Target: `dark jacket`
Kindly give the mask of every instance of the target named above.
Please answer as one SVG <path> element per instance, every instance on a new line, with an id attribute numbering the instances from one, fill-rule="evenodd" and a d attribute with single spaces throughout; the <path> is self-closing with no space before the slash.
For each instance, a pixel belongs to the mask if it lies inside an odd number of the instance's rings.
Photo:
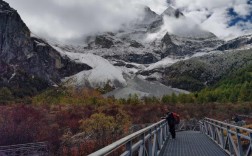
<path id="1" fill-rule="evenodd" d="M 169 125 L 175 125 L 175 119 L 172 112 L 168 112 L 166 118 L 167 121 Z"/>

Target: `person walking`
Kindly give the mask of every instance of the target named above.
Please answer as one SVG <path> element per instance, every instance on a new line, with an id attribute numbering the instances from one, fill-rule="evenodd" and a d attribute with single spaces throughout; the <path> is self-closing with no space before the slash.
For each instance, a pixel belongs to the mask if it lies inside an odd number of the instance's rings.
<path id="1" fill-rule="evenodd" d="M 167 107 L 164 107 L 164 111 L 166 112 L 165 117 L 161 117 L 161 119 L 166 119 L 167 122 L 169 127 L 169 132 L 171 133 L 172 137 L 172 139 L 175 139 L 176 137 L 176 130 L 175 132 L 176 127 L 175 129 L 176 124 L 179 124 L 180 122 L 180 117 L 177 113 L 173 112 L 170 112 Z"/>
<path id="2" fill-rule="evenodd" d="M 176 123 L 175 118 L 172 112 L 167 112 L 166 120 L 167 120 L 169 127 L 169 132 L 171 133 L 172 137 L 172 139 L 175 139 L 176 137 L 175 125 Z"/>

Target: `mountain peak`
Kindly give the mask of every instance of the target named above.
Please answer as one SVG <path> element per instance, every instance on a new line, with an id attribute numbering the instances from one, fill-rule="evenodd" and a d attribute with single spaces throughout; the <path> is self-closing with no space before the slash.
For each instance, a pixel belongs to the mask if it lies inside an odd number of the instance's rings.
<path id="1" fill-rule="evenodd" d="M 15 10 L 11 8 L 8 3 L 2 0 L 0 0 L 0 12 L 9 11 L 13 11 Z"/>
<path id="2" fill-rule="evenodd" d="M 185 15 L 183 13 L 178 10 L 180 9 L 175 9 L 174 7 L 170 6 L 160 15 L 164 16 L 167 16 L 179 18 L 180 17 Z"/>
<path id="3" fill-rule="evenodd" d="M 160 15 L 157 14 L 149 8 L 150 7 L 145 6 L 144 11 L 144 17 L 143 21 L 149 21 L 147 22 L 148 24 L 151 20 L 151 22 Z"/>

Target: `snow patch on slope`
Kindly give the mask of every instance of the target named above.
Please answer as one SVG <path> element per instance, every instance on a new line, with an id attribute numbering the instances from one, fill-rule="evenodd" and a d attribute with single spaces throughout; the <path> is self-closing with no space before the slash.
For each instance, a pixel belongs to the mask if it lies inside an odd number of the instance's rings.
<path id="1" fill-rule="evenodd" d="M 169 87 L 164 85 L 159 82 L 155 81 L 152 81 L 152 82 L 144 80 L 140 77 L 136 76 L 135 78 L 128 80 L 128 85 L 125 87 L 116 89 L 104 95 L 106 97 L 114 96 L 114 97 L 118 99 L 123 98 L 128 98 L 129 96 L 136 95 L 141 98 L 144 97 L 153 97 L 153 96 L 157 97 L 161 97 L 165 95 L 170 95 L 173 93 L 178 94 L 183 93 L 188 94 L 189 92 L 182 90 Z"/>
<path id="2" fill-rule="evenodd" d="M 62 54 L 67 56 L 72 60 L 78 63 L 84 63 L 92 67 L 94 69 L 87 71 L 83 71 L 72 76 L 66 78 L 62 80 L 70 82 L 70 84 L 78 86 L 89 86 L 95 88 L 100 87 L 104 87 L 108 82 L 111 86 L 118 87 L 122 87 L 127 85 L 126 80 L 124 79 L 122 71 L 114 66 L 107 60 L 99 56 L 93 54 L 87 53 L 89 54 L 77 53 L 67 52 L 57 47 L 53 47 Z"/>
<path id="3" fill-rule="evenodd" d="M 167 57 L 157 62 L 150 65 L 150 66 L 145 69 L 146 70 L 151 70 L 159 68 L 165 68 L 179 61 L 179 59 L 175 59 Z"/>

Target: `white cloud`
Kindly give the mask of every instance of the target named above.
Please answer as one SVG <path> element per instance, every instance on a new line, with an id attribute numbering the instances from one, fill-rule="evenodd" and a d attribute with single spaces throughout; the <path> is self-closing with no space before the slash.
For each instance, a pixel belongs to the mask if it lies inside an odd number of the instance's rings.
<path id="1" fill-rule="evenodd" d="M 234 6 L 234 10 L 237 14 L 241 16 L 245 16 L 249 15 L 252 11 L 252 6 L 248 4 L 242 4 Z"/>
<path id="2" fill-rule="evenodd" d="M 211 17 L 206 20 L 201 24 L 202 28 L 206 30 L 210 30 L 220 38 L 227 39 L 231 39 L 238 36 L 242 34 L 242 32 L 236 27 L 228 27 L 229 18 L 227 14 L 227 11 L 222 9 L 215 9 L 214 13 L 211 16 Z"/>
<path id="3" fill-rule="evenodd" d="M 119 29 L 123 24 L 128 23 L 136 18 L 140 17 L 143 11 L 143 5 L 151 6 L 149 7 L 157 12 L 162 12 L 166 7 L 166 2 L 163 0 L 156 0 L 155 2 L 151 0 L 94 0 L 7 0 L 13 8 L 17 9 L 20 14 L 22 18 L 31 30 L 31 31 L 40 36 L 62 40 L 66 40 L 74 38 L 77 38 L 94 33 L 106 31 L 111 31 Z"/>
<path id="4" fill-rule="evenodd" d="M 222 8 L 231 7 L 240 4 L 246 4 L 247 2 L 247 0 L 208 0 L 210 1 L 202 0 L 175 0 L 173 4 L 177 7 L 182 8 L 186 8 L 188 10 L 196 10 L 206 8 L 209 10 L 215 9 L 218 8 Z"/>
<path id="5" fill-rule="evenodd" d="M 167 8 L 167 0 L 5 0 L 14 8 L 17 9 L 21 16 L 32 32 L 42 37 L 63 40 L 77 38 L 94 33 L 106 31 L 111 31 L 119 29 L 124 24 L 130 22 L 136 18 L 141 17 L 144 5 L 148 6 L 157 13 L 160 14 Z M 173 0 L 169 0 L 174 7 L 178 8 L 183 12 L 185 16 L 199 25 L 204 29 L 211 32 L 224 39 L 235 37 L 243 34 L 252 32 L 251 23 L 240 22 L 229 28 L 228 23 L 233 17 L 227 16 L 226 10 L 230 8 L 234 8 L 234 11 L 241 16 L 247 16 L 252 10 L 251 4 L 247 4 L 247 0 Z M 185 23 L 171 19 L 167 26 L 170 31 L 175 31 L 176 26 L 180 27 L 179 24 L 185 25 Z"/>
<path id="6" fill-rule="evenodd" d="M 230 27 L 229 24 L 233 17 L 229 15 L 228 14 L 228 9 L 233 8 L 236 13 L 240 16 L 242 17 L 251 14 L 252 8 L 251 4 L 247 4 L 247 0 L 212 0 L 208 1 L 204 0 L 177 0 L 172 3 L 175 7 L 176 7 L 181 9 L 185 15 L 185 16 L 189 17 L 195 21 L 197 23 L 204 29 L 213 33 L 220 38 L 225 39 L 230 39 L 248 33 L 252 33 L 252 31 L 251 26 L 250 28 L 251 23 L 238 23 Z"/>

